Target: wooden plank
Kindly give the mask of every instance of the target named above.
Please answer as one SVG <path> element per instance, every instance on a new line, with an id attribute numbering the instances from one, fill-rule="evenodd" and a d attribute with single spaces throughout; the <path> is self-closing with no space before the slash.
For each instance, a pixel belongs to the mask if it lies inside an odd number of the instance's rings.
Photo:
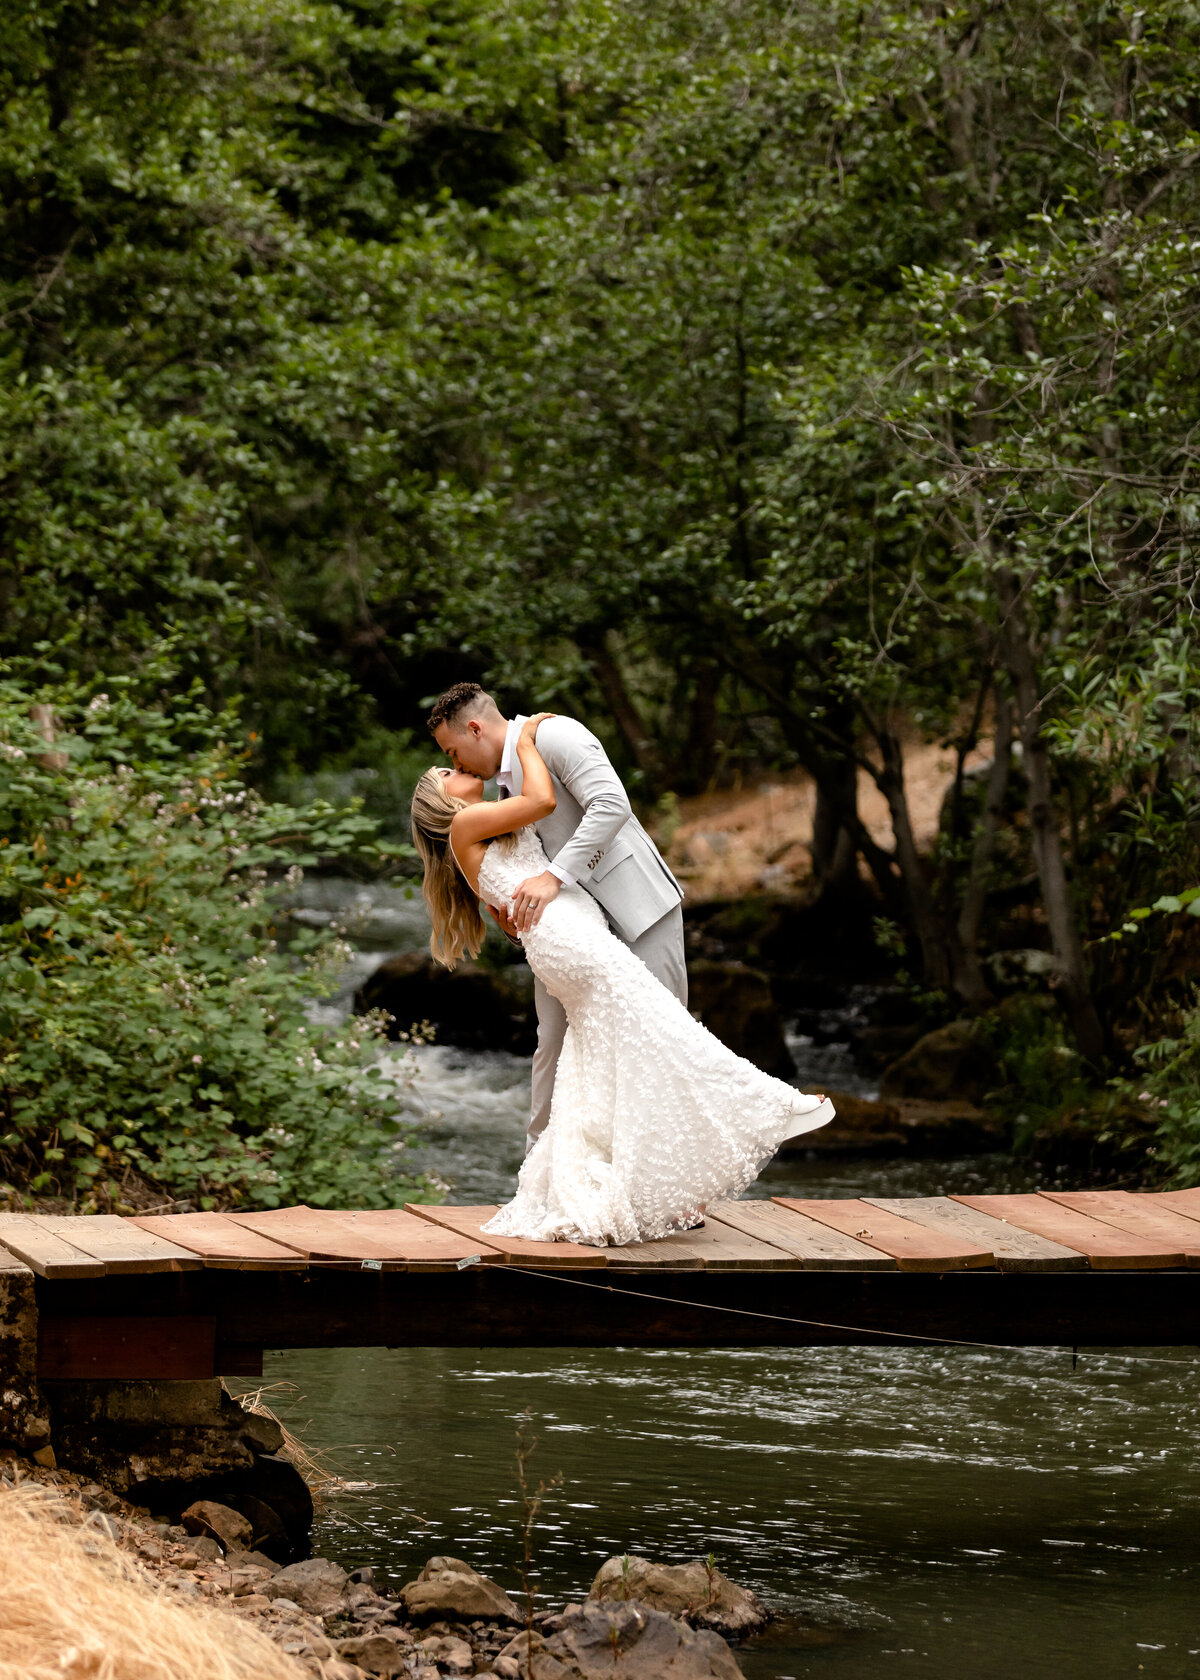
<path id="1" fill-rule="evenodd" d="M 910 1219 L 927 1228 L 954 1234 L 990 1249 L 1000 1270 L 1010 1271 L 1085 1269 L 1088 1264 L 1086 1256 L 1060 1243 L 1032 1233 L 946 1197 L 866 1198 L 867 1203 Z"/>
<path id="2" fill-rule="evenodd" d="M 69 1379 L 196 1380 L 214 1377 L 215 1318 L 189 1316 L 118 1318 L 100 1317 L 49 1317 L 43 1314 L 39 1321 L 37 1374 L 40 1381 Z"/>
<path id="3" fill-rule="evenodd" d="M 365 1210 L 339 1215 L 340 1219 L 373 1238 L 393 1244 L 397 1260 L 402 1260 L 409 1271 L 455 1270 L 461 1261 L 477 1257 L 482 1264 L 498 1263 L 504 1258 L 499 1249 L 479 1237 L 463 1233 L 421 1218 L 405 1209 Z"/>
<path id="4" fill-rule="evenodd" d="M 58 1235 L 37 1216 L 3 1212 L 0 1216 L 0 1243 L 35 1272 L 46 1278 L 79 1278 L 104 1276 L 105 1267 L 101 1262 Z"/>
<path id="5" fill-rule="evenodd" d="M 1156 1239 L 1169 1246 L 1178 1245 L 1188 1266 L 1200 1266 L 1200 1213 L 1195 1220 L 1160 1205 L 1156 1196 L 1119 1191 L 1041 1192 L 1045 1198 L 1073 1211 L 1089 1216 L 1135 1236 Z"/>
<path id="6" fill-rule="evenodd" d="M 384 1270 L 406 1270 L 405 1256 L 392 1237 L 354 1223 L 354 1214 L 300 1207 L 248 1213 L 237 1212 L 227 1216 L 235 1222 L 309 1258 L 313 1262 L 354 1263 Z"/>
<path id="7" fill-rule="evenodd" d="M 6 1249 L 0 1247 L 0 1273 L 32 1276 L 32 1271 L 23 1261 Z"/>
<path id="8" fill-rule="evenodd" d="M 795 1258 L 800 1269 L 851 1270 L 895 1270 L 896 1260 L 859 1241 L 788 1208 L 767 1201 L 749 1200 L 736 1202 L 722 1202 L 709 1209 L 706 1217 L 761 1239 Z"/>
<path id="9" fill-rule="evenodd" d="M 1165 1245 L 1157 1239 L 1131 1235 L 1103 1222 L 1059 1205 L 1038 1193 L 1009 1195 L 953 1196 L 953 1200 L 1054 1241 L 1061 1242 L 1086 1255 L 1092 1269 L 1146 1269 L 1182 1266 L 1185 1258 L 1178 1245 Z"/>
<path id="10" fill-rule="evenodd" d="M 481 1232 L 481 1226 L 499 1210 L 497 1206 L 468 1206 L 408 1204 L 407 1211 L 421 1218 L 472 1238 L 481 1245 L 497 1249 L 506 1264 L 554 1269 L 569 1269 L 603 1267 L 612 1250 L 564 1242 L 541 1243 Z"/>
<path id="11" fill-rule="evenodd" d="M 1171 1211 L 1188 1218 L 1200 1221 L 1200 1189 L 1188 1188 L 1176 1190 L 1153 1192 L 1141 1192 L 1137 1194 L 1148 1199 L 1152 1196 L 1155 1203 L 1166 1211 Z"/>
<path id="12" fill-rule="evenodd" d="M 183 1214 L 137 1216 L 128 1222 L 190 1250 L 201 1258 L 207 1267 L 239 1270 L 304 1268 L 307 1263 L 303 1256 L 220 1213 L 195 1212 Z"/>
<path id="13" fill-rule="evenodd" d="M 891 1256 L 901 1271 L 942 1271 L 991 1266 L 995 1263 L 991 1250 L 963 1237 L 929 1229 L 859 1199 L 825 1199 L 771 1198 L 779 1205 L 802 1213 Z"/>
<path id="14" fill-rule="evenodd" d="M 709 1209 L 703 1227 L 675 1234 L 656 1241 L 613 1247 L 607 1250 L 609 1268 L 643 1269 L 682 1264 L 688 1269 L 701 1268 L 719 1271 L 774 1271 L 799 1269 L 799 1261 L 787 1251 L 714 1217 Z"/>
<path id="15" fill-rule="evenodd" d="M 189 1270 L 202 1268 L 203 1262 L 195 1253 L 116 1215 L 64 1216 L 41 1216 L 42 1226 L 103 1263 L 106 1274 Z"/>
<path id="16" fill-rule="evenodd" d="M 692 1239 L 703 1234 L 699 1231 L 673 1234 L 661 1239 L 634 1244 L 610 1247 L 603 1250 L 608 1268 L 626 1271 L 699 1271 L 704 1269 L 704 1257 L 698 1246 Z"/>

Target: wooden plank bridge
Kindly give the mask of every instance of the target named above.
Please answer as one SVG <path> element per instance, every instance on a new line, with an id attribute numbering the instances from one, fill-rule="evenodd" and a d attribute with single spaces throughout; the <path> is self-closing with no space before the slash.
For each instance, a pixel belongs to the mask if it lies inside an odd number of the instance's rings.
<path id="1" fill-rule="evenodd" d="M 351 1212 L 307 1208 L 134 1217 L 0 1214 L 0 1272 L 32 1273 L 38 1308 L 40 1378 L 167 1379 L 260 1374 L 263 1350 L 323 1346 L 765 1346 L 855 1343 L 1077 1346 L 1200 1345 L 1200 1189 L 1156 1193 L 1107 1191 L 940 1197 L 743 1201 L 711 1209 L 703 1228 L 655 1242 L 605 1249 L 484 1236 L 493 1207 L 445 1206 Z"/>

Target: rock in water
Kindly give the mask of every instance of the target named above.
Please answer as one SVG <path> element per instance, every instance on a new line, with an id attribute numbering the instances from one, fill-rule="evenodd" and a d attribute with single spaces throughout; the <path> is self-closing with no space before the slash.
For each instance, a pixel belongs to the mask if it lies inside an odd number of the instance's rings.
<path id="1" fill-rule="evenodd" d="M 633 1603 L 610 1604 L 591 1601 L 581 1606 L 571 1606 L 557 1622 L 550 1636 L 518 1634 L 497 1660 L 496 1673 L 511 1672 L 514 1661 L 521 1680 L 611 1680 L 618 1674 L 621 1680 L 717 1680 L 744 1680 L 743 1672 L 723 1638 L 705 1629 L 695 1630 L 664 1613 Z"/>
<path id="2" fill-rule="evenodd" d="M 826 1092 L 837 1111 L 833 1123 L 783 1142 L 780 1155 L 807 1155 L 944 1156 L 991 1151 L 1005 1147 L 1009 1136 L 1008 1123 L 998 1115 L 987 1113 L 965 1099 L 937 1101 L 900 1097 L 886 1101 L 869 1099 L 827 1088 Z"/>
<path id="3" fill-rule="evenodd" d="M 412 1024 L 427 1020 L 434 1026 L 438 1044 L 475 1049 L 504 1049 L 520 1054 L 530 1054 L 536 1046 L 536 1021 L 532 975 L 524 965 L 498 970 L 465 960 L 449 971 L 423 953 L 406 953 L 387 960 L 369 976 L 355 996 L 356 1013 L 381 1007 L 394 1017 L 393 1034 L 407 1031 Z"/>
<path id="4" fill-rule="evenodd" d="M 958 1020 L 926 1034 L 904 1054 L 886 1068 L 881 1079 L 881 1094 L 884 1098 L 909 1097 L 938 1101 L 965 1097 L 972 1102 L 980 1102 L 997 1077 L 994 1056 L 970 1020 Z"/>
<path id="5" fill-rule="evenodd" d="M 253 1535 L 253 1525 L 239 1512 L 226 1505 L 214 1501 L 202 1500 L 192 1504 L 182 1513 L 181 1522 L 188 1534 L 206 1537 L 218 1541 L 226 1551 L 249 1549 Z"/>
<path id="6" fill-rule="evenodd" d="M 518 1606 L 494 1583 L 480 1575 L 462 1560 L 438 1556 L 428 1560 L 417 1580 L 402 1587 L 400 1597 L 410 1616 L 425 1621 L 441 1618 L 465 1621 L 477 1620 L 507 1621 L 518 1625 L 522 1619 Z"/>
<path id="7" fill-rule="evenodd" d="M 796 1069 L 785 1041 L 782 1021 L 768 975 L 737 962 L 724 963 L 700 959 L 688 963 L 689 1006 L 711 1032 L 736 1053 L 776 1077 L 789 1078 Z"/>
<path id="8" fill-rule="evenodd" d="M 607 1602 L 633 1601 L 669 1615 L 681 1617 L 696 1627 L 702 1627 L 738 1639 L 764 1626 L 769 1615 L 755 1593 L 734 1584 L 700 1558 L 679 1566 L 659 1565 L 633 1555 L 608 1558 L 594 1579 L 589 1596 L 593 1600 Z"/>
<path id="9" fill-rule="evenodd" d="M 310 1613 L 323 1616 L 341 1607 L 344 1589 L 349 1578 L 347 1572 L 328 1560 L 317 1558 L 287 1566 L 265 1582 L 262 1590 L 269 1598 L 291 1600 Z"/>

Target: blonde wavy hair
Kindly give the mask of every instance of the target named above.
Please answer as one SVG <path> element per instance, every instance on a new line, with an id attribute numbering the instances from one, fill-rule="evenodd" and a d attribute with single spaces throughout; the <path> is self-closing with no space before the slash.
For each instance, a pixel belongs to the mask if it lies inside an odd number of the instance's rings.
<path id="1" fill-rule="evenodd" d="M 475 958 L 483 944 L 486 928 L 477 899 L 450 852 L 450 828 L 457 811 L 467 808 L 465 800 L 452 797 L 445 791 L 444 777 L 433 767 L 418 780 L 411 803 L 411 823 L 413 840 L 424 867 L 422 892 L 433 924 L 429 948 L 436 961 L 451 969 L 464 953 Z"/>

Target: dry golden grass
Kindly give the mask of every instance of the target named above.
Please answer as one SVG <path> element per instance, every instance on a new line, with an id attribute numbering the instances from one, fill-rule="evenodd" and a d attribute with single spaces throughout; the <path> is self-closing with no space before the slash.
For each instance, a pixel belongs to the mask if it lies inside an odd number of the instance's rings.
<path id="1" fill-rule="evenodd" d="M 245 1390 L 225 1385 L 227 1390 L 247 1412 L 265 1417 L 279 1426 L 283 1436 L 281 1455 L 291 1463 L 307 1484 L 318 1510 L 328 1495 L 341 1492 L 347 1484 L 340 1472 L 331 1466 L 329 1454 L 322 1449 L 309 1448 L 299 1435 L 286 1424 L 268 1402 L 268 1397 L 280 1401 L 295 1399 L 297 1385 L 283 1380 Z"/>
<path id="2" fill-rule="evenodd" d="M 309 1680 L 305 1671 L 258 1630 L 213 1607 L 177 1598 L 158 1586 L 100 1527 L 84 1522 L 80 1505 L 51 1488 L 28 1483 L 0 1490 L 0 1680 Z"/>

